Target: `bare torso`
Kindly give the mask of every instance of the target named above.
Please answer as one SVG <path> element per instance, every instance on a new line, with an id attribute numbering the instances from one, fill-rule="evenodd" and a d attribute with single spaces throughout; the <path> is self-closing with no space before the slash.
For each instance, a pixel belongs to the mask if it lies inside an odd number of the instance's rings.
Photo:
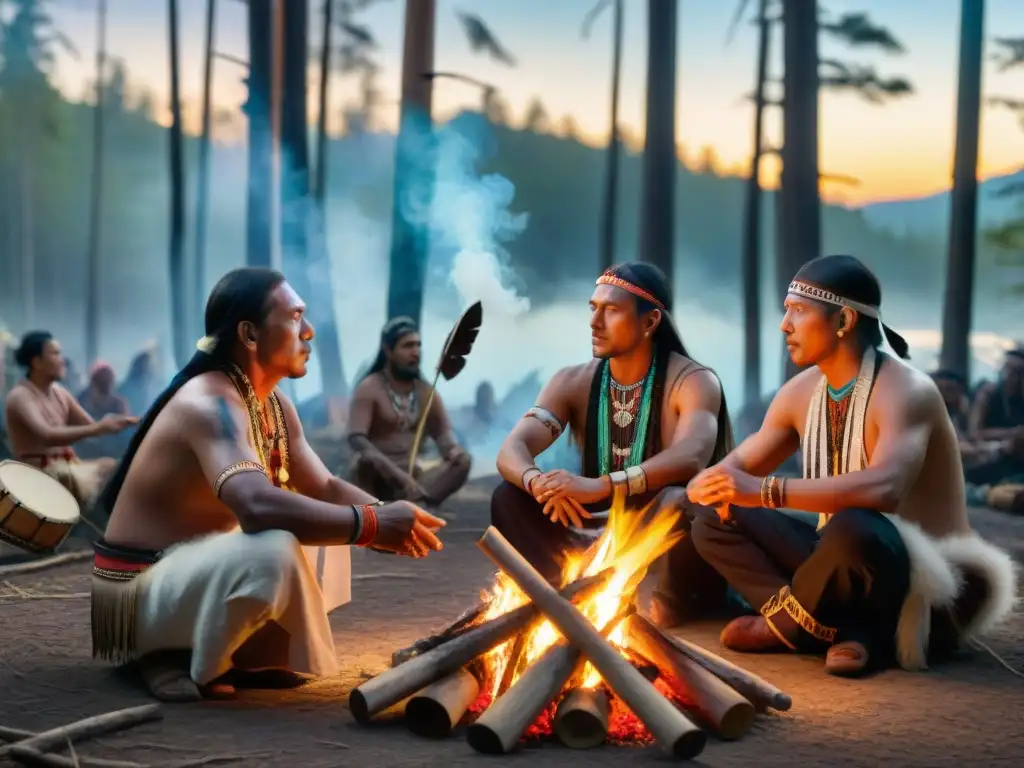
<path id="1" fill-rule="evenodd" d="M 582 436 L 586 434 L 587 411 L 592 383 L 601 361 L 593 360 L 589 362 L 567 369 L 567 394 L 570 405 L 570 428 L 573 436 Z M 666 446 L 671 444 L 681 415 L 671 406 L 672 388 L 669 384 L 685 371 L 697 371 L 700 367 L 693 360 L 674 353 L 670 357 L 665 379 L 666 385 L 663 389 L 663 398 L 660 422 L 660 445 Z"/>
<path id="2" fill-rule="evenodd" d="M 189 381 L 172 398 L 157 417 L 134 457 L 107 526 L 105 537 L 110 544 L 158 550 L 201 535 L 230 530 L 237 526 L 237 518 L 216 496 L 181 428 L 180 410 L 191 401 L 222 397 L 239 424 L 249 424 L 243 402 L 228 377 L 221 373 L 205 373 Z M 252 431 L 247 431 L 249 443 L 253 444 Z"/>
<path id="3" fill-rule="evenodd" d="M 366 397 L 366 406 L 372 409 L 367 437 L 374 446 L 389 459 L 402 467 L 406 465 L 413 445 L 416 427 L 416 422 L 429 396 L 430 386 L 424 380 L 416 380 L 414 384 L 416 389 L 416 408 L 411 421 L 401 416 L 383 374 L 373 373 L 359 385 Z M 432 404 L 427 433 L 434 433 L 430 428 L 438 415 L 439 403 L 436 398 Z"/>
<path id="4" fill-rule="evenodd" d="M 48 446 L 14 414 L 14 403 L 20 400 L 25 408 L 30 408 L 52 427 L 64 427 L 70 424 L 72 395 L 58 383 L 52 384 L 49 391 L 45 392 L 30 382 L 22 380 L 12 388 L 7 401 L 5 418 L 11 449 L 15 457 L 28 463 L 39 464 L 40 460 L 34 457 L 44 455 L 54 457 L 63 455 L 70 449 L 66 446 Z"/>
<path id="5" fill-rule="evenodd" d="M 937 389 L 930 413 L 932 431 L 926 454 L 919 474 L 895 510 L 896 514 L 917 524 L 929 534 L 938 537 L 967 533 L 971 530 L 966 511 L 964 478 L 958 438 Z M 913 387 L 933 386 L 926 376 L 905 363 L 887 356 L 879 371 L 868 404 L 865 422 L 865 448 L 869 464 L 879 439 L 881 418 L 885 406 L 900 402 Z M 806 413 L 822 374 L 815 367 L 800 373 L 793 381 L 793 387 L 788 389 L 786 410 L 803 444 Z"/>

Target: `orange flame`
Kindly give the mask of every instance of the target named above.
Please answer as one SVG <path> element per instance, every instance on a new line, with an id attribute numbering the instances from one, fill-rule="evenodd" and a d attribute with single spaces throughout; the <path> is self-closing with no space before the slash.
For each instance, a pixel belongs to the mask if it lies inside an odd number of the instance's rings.
<path id="1" fill-rule="evenodd" d="M 678 526 L 681 513 L 673 504 L 655 508 L 653 502 L 638 510 L 628 510 L 624 493 L 617 490 L 610 509 L 607 524 L 600 537 L 585 552 L 570 554 L 562 574 L 562 584 L 566 585 L 580 578 L 597 574 L 611 568 L 612 574 L 602 589 L 583 601 L 577 601 L 576 606 L 586 618 L 599 628 L 610 622 L 627 602 L 632 599 L 649 566 L 675 544 L 682 536 Z M 546 619 L 533 626 L 524 641 L 521 661 L 512 682 L 561 637 L 559 631 Z M 528 602 L 527 598 L 504 573 L 499 572 L 487 599 L 489 603 L 482 620 L 491 619 Z M 484 658 L 491 684 L 487 704 L 494 700 L 498 681 L 504 676 L 515 642 L 511 640 L 491 650 Z M 583 686 L 591 688 L 601 684 L 603 678 L 588 662 L 583 669 Z M 607 636 L 610 642 L 623 652 L 624 630 L 618 626 Z"/>

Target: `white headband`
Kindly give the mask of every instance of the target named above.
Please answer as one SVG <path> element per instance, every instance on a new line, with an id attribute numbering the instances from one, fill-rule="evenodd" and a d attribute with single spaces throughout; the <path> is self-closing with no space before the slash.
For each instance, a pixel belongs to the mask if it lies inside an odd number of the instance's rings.
<path id="1" fill-rule="evenodd" d="M 840 296 L 826 289 L 804 282 L 792 281 L 788 289 L 789 293 L 838 306 L 850 308 L 865 316 L 881 320 L 880 308 L 875 307 Z"/>

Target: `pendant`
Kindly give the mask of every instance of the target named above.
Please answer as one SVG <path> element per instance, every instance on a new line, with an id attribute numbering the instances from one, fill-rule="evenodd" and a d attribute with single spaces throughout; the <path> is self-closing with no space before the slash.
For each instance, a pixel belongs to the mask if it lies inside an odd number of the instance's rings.
<path id="1" fill-rule="evenodd" d="M 621 428 L 628 427 L 633 421 L 633 414 L 629 411 L 624 409 L 622 410 L 617 410 L 613 416 L 614 423 Z"/>
<path id="2" fill-rule="evenodd" d="M 282 487 L 289 482 L 290 475 L 286 468 L 282 467 L 277 471 L 277 477 L 279 482 Z"/>

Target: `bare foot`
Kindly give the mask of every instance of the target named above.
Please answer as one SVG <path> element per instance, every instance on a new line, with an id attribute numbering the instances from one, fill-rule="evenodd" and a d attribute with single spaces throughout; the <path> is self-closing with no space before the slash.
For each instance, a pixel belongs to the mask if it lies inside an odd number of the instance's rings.
<path id="1" fill-rule="evenodd" d="M 826 672 L 835 676 L 850 677 L 856 676 L 865 672 L 870 658 L 867 648 L 861 643 L 857 641 L 845 641 L 832 645 L 829 649 L 826 656 L 825 667 Z"/>
<path id="2" fill-rule="evenodd" d="M 724 646 L 734 651 L 750 653 L 760 653 L 786 650 L 786 646 L 774 633 L 763 616 L 742 616 L 729 622 L 721 633 L 721 641 Z"/>
<path id="3" fill-rule="evenodd" d="M 160 701 L 171 702 L 188 702 L 201 700 L 202 696 L 198 687 L 191 678 L 188 652 L 158 652 L 146 656 L 138 662 L 138 669 L 150 693 Z"/>

